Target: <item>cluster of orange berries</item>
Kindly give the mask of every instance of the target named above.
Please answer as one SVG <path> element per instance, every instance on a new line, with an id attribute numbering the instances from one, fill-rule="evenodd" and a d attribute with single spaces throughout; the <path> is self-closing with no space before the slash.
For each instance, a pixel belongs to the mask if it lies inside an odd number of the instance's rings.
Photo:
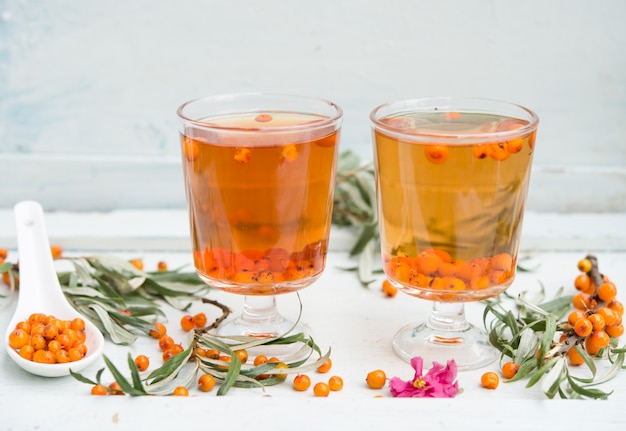
<path id="1" fill-rule="evenodd" d="M 572 304 L 575 309 L 568 315 L 568 322 L 569 330 L 564 332 L 562 338 L 564 339 L 573 334 L 584 340 L 584 348 L 593 357 L 610 344 L 610 339 L 620 337 L 624 332 L 624 326 L 622 320 L 624 309 L 623 304 L 616 299 L 617 291 L 616 285 L 605 275 L 600 275 L 591 258 L 587 257 L 578 262 L 578 268 L 581 273 L 574 279 L 574 286 L 581 292 L 572 297 Z M 569 362 L 574 365 L 581 365 L 584 361 L 576 349 L 571 348 L 568 352 Z"/>
<path id="2" fill-rule="evenodd" d="M 306 246 L 301 250 L 293 253 L 281 248 L 274 248 L 262 251 L 258 250 L 248 250 L 238 253 L 234 253 L 227 249 L 220 248 L 206 249 L 201 251 L 195 250 L 193 254 L 195 267 L 202 273 L 210 277 L 230 280 L 240 283 L 255 283 L 255 293 L 260 294 L 274 293 L 275 283 L 279 282 L 297 280 L 317 274 L 323 269 L 324 258 L 327 246 L 326 241 L 319 241 Z M 277 234 L 275 228 L 268 226 L 260 226 L 259 235 L 263 237 L 270 237 Z"/>
<path id="3" fill-rule="evenodd" d="M 73 362 L 81 360 L 87 354 L 85 327 L 85 323 L 83 319 L 64 320 L 41 313 L 33 313 L 25 320 L 18 322 L 15 328 L 9 335 L 9 346 L 16 350 L 22 358 L 39 363 L 52 364 Z"/>
<path id="4" fill-rule="evenodd" d="M 342 390 L 344 382 L 342 378 L 337 375 L 333 375 L 326 381 L 318 381 L 313 387 L 313 394 L 317 397 L 328 397 L 331 391 L 335 392 Z M 297 374 L 294 378 L 292 383 L 293 387 L 296 391 L 304 392 L 310 388 L 312 383 L 311 378 L 306 374 Z M 324 374 L 329 372 L 332 367 L 332 360 L 329 358 L 317 368 L 317 372 Z"/>
<path id="5" fill-rule="evenodd" d="M 507 253 L 501 253 L 491 257 L 477 258 L 469 261 L 461 260 L 452 260 L 450 254 L 443 250 L 437 249 L 430 249 L 422 252 L 414 257 L 397 257 L 384 256 L 385 272 L 392 278 L 402 284 L 435 290 L 455 291 L 468 290 L 479 290 L 488 288 L 495 285 L 505 284 L 511 281 L 514 274 L 516 263 L 514 257 Z"/>

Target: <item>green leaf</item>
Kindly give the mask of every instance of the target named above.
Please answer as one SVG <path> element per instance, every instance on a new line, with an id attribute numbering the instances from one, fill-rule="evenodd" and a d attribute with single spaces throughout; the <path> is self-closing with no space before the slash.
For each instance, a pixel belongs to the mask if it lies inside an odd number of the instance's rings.
<path id="1" fill-rule="evenodd" d="M 147 395 L 145 391 L 137 389 L 131 385 L 128 381 L 120 372 L 105 354 L 103 356 L 105 363 L 112 374 L 115 380 L 120 386 L 124 393 L 133 396 Z"/>
<path id="2" fill-rule="evenodd" d="M 130 353 L 129 353 L 127 358 L 129 367 L 131 374 L 133 385 L 134 388 L 145 393 L 145 390 L 142 383 L 138 368 Z"/>
<path id="3" fill-rule="evenodd" d="M 83 383 L 94 385 L 98 384 L 99 382 L 99 378 L 96 379 L 96 381 L 91 380 L 79 373 L 75 372 L 70 369 L 69 371 L 71 376 L 75 378 L 77 380 Z M 104 367 L 98 372 L 98 377 L 104 371 Z"/>

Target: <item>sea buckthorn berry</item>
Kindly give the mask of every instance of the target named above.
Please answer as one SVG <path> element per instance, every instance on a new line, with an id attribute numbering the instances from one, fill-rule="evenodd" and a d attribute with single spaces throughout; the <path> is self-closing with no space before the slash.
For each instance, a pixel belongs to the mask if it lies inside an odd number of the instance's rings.
<path id="1" fill-rule="evenodd" d="M 497 374 L 493 372 L 485 372 L 481 377 L 481 386 L 487 389 L 489 389 L 493 390 L 497 388 L 499 384 L 499 378 Z"/>
<path id="2" fill-rule="evenodd" d="M 578 366 L 584 364 L 584 360 L 580 353 L 573 347 L 568 350 L 568 359 L 570 364 L 576 366 Z"/>
<path id="3" fill-rule="evenodd" d="M 216 384 L 215 379 L 211 374 L 202 374 L 198 380 L 198 386 L 201 392 L 208 392 L 212 390 Z"/>
<path id="4" fill-rule="evenodd" d="M 142 271 L 144 268 L 144 264 L 142 259 L 134 259 L 130 261 L 131 265 L 135 267 L 137 270 Z"/>
<path id="5" fill-rule="evenodd" d="M 4 248 L 0 248 L 0 259 L 6 259 L 8 255 L 8 250 Z"/>
<path id="6" fill-rule="evenodd" d="M 589 310 L 593 308 L 594 302 L 591 298 L 589 294 L 579 293 L 572 298 L 572 304 L 574 308 L 585 311 Z"/>
<path id="7" fill-rule="evenodd" d="M 161 350 L 164 351 L 170 348 L 174 345 L 174 341 L 173 338 L 167 335 L 165 335 L 160 338 L 158 343 Z"/>
<path id="8" fill-rule="evenodd" d="M 168 267 L 168 266 L 167 262 L 163 261 L 159 261 L 157 264 L 157 270 L 161 272 L 167 271 Z"/>
<path id="9" fill-rule="evenodd" d="M 489 154 L 487 145 L 483 144 L 474 144 L 472 150 L 473 156 L 479 159 L 483 159 L 487 158 Z"/>
<path id="10" fill-rule="evenodd" d="M 148 369 L 150 363 L 149 358 L 145 355 L 139 355 L 135 357 L 134 361 L 136 366 L 139 371 L 144 371 Z"/>
<path id="11" fill-rule="evenodd" d="M 436 164 L 440 164 L 444 163 L 447 159 L 449 155 L 449 150 L 446 146 L 442 145 L 430 145 L 425 148 L 424 152 L 426 157 L 429 162 Z"/>
<path id="12" fill-rule="evenodd" d="M 317 368 L 317 372 L 321 373 L 325 373 L 329 371 L 332 367 L 332 360 L 329 358 Z"/>
<path id="13" fill-rule="evenodd" d="M 36 335 L 31 337 L 30 342 L 31 346 L 36 350 L 34 351 L 42 350 L 46 349 L 47 345 L 47 343 L 43 335 Z"/>
<path id="14" fill-rule="evenodd" d="M 623 304 L 619 301 L 617 300 L 613 300 L 607 305 L 608 307 L 609 308 L 615 311 L 620 315 L 623 315 L 624 313 L 624 308 Z"/>
<path id="15" fill-rule="evenodd" d="M 83 319 L 78 317 L 72 320 L 69 327 L 74 330 L 79 331 L 84 331 L 85 329 L 85 323 Z"/>
<path id="16" fill-rule="evenodd" d="M 311 383 L 311 381 L 308 375 L 304 374 L 299 374 L 294 377 L 293 384 L 293 388 L 298 391 L 305 391 L 310 387 Z"/>
<path id="17" fill-rule="evenodd" d="M 184 386 L 177 386 L 173 391 L 172 395 L 175 396 L 189 396 L 189 392 L 187 388 Z"/>
<path id="18" fill-rule="evenodd" d="M 232 360 L 231 356 L 226 355 L 222 355 L 217 358 L 217 360 L 218 360 L 226 363 L 230 363 Z M 223 364 L 225 365 L 218 365 L 218 368 L 224 369 L 228 369 L 229 367 L 229 365 L 227 364 Z"/>
<path id="19" fill-rule="evenodd" d="M 609 345 L 610 341 L 609 335 L 604 331 L 595 331 L 589 336 L 585 340 L 585 347 L 588 353 L 593 356 L 598 354 L 601 349 Z"/>
<path id="20" fill-rule="evenodd" d="M 263 355 L 260 355 L 256 356 L 253 362 L 254 366 L 258 366 L 264 364 L 268 362 L 268 360 L 267 356 Z"/>
<path id="21" fill-rule="evenodd" d="M 501 253 L 494 256 L 490 259 L 490 268 L 492 269 L 506 271 L 511 271 L 513 264 L 513 258 L 510 254 L 506 253 Z"/>
<path id="22" fill-rule="evenodd" d="M 341 377 L 337 376 L 333 376 L 328 380 L 328 385 L 331 391 L 338 391 L 342 389 L 343 387 L 343 380 Z"/>
<path id="23" fill-rule="evenodd" d="M 506 142 L 506 148 L 509 153 L 514 154 L 520 152 L 523 147 L 524 143 L 524 142 L 523 138 L 519 137 L 513 139 Z"/>
<path id="24" fill-rule="evenodd" d="M 509 379 L 513 378 L 517 373 L 518 372 L 520 367 L 516 362 L 510 361 L 503 364 L 502 369 L 502 374 L 504 378 Z"/>
<path id="25" fill-rule="evenodd" d="M 159 339 L 164 336 L 166 335 L 167 329 L 166 331 L 166 326 L 162 323 L 158 322 L 154 322 L 156 323 L 153 323 L 153 329 L 150 330 L 150 335 L 154 338 Z"/>
<path id="26" fill-rule="evenodd" d="M 206 357 L 210 359 L 217 359 L 221 356 L 221 352 L 219 350 L 213 349 L 208 349 L 206 352 Z"/>
<path id="27" fill-rule="evenodd" d="M 272 120 L 273 119 L 271 115 L 269 114 L 260 114 L 255 117 L 255 121 L 260 122 L 268 122 Z"/>
<path id="28" fill-rule="evenodd" d="M 15 349 L 19 349 L 29 343 L 29 334 L 25 330 L 17 328 L 13 330 L 9 336 L 9 344 L 11 348 Z"/>
<path id="29" fill-rule="evenodd" d="M 32 360 L 33 356 L 35 350 L 32 345 L 28 344 L 26 345 L 25 345 L 19 349 L 19 354 L 22 358 L 33 361 Z"/>
<path id="30" fill-rule="evenodd" d="M 58 259 L 62 257 L 63 253 L 63 248 L 59 245 L 52 245 L 51 248 L 51 252 L 52 256 L 54 259 Z"/>
<path id="31" fill-rule="evenodd" d="M 124 395 L 124 393 L 120 385 L 115 381 L 108 385 L 108 390 L 109 394 L 114 395 Z"/>
<path id="32" fill-rule="evenodd" d="M 393 297 L 397 295 L 398 290 L 389 280 L 385 279 L 382 283 L 382 290 L 384 294 L 388 297 Z"/>
<path id="33" fill-rule="evenodd" d="M 81 360 L 85 355 L 82 350 L 77 347 L 73 347 L 68 351 L 70 362 L 75 362 Z"/>
<path id="34" fill-rule="evenodd" d="M 275 368 L 280 369 L 288 369 L 289 367 L 288 365 L 283 362 L 278 362 L 275 367 Z M 287 374 L 274 374 L 274 377 L 281 379 L 283 379 L 283 380 L 287 378 Z"/>
<path id="35" fill-rule="evenodd" d="M 588 273 L 592 268 L 592 263 L 589 259 L 585 258 L 578 261 L 577 266 L 580 271 L 584 273 Z"/>
<path id="36" fill-rule="evenodd" d="M 585 337 L 591 334 L 593 329 L 593 325 L 591 321 L 590 320 L 586 318 L 582 318 L 577 321 L 574 325 L 574 330 L 577 335 L 581 337 Z"/>
<path id="37" fill-rule="evenodd" d="M 245 364 L 248 360 L 248 354 L 247 350 L 243 349 L 239 349 L 241 350 L 237 350 L 234 352 L 235 354 L 239 359 L 242 364 Z"/>
<path id="38" fill-rule="evenodd" d="M 574 326 L 576 322 L 580 319 L 585 318 L 587 317 L 587 313 L 585 311 L 581 310 L 573 310 L 568 316 L 568 323 L 572 326 Z"/>
<path id="39" fill-rule="evenodd" d="M 606 282 L 597 287 L 597 295 L 600 300 L 607 302 L 611 302 L 615 298 L 617 294 L 617 290 L 615 285 L 611 282 Z"/>
<path id="40" fill-rule="evenodd" d="M 251 150 L 248 148 L 236 148 L 235 151 L 234 160 L 235 160 L 240 163 L 248 163 L 251 158 Z"/>
<path id="41" fill-rule="evenodd" d="M 601 315 L 604 319 L 606 326 L 610 326 L 615 325 L 621 323 L 620 315 L 614 310 L 607 307 L 601 307 L 596 310 L 596 313 Z"/>
<path id="42" fill-rule="evenodd" d="M 319 382 L 314 385 L 314 386 L 313 390 L 316 397 L 326 397 L 329 395 L 330 391 L 329 385 L 323 382 Z"/>
<path id="43" fill-rule="evenodd" d="M 108 394 L 108 392 L 106 388 L 103 385 L 99 384 L 95 384 L 91 389 L 91 395 L 99 396 L 103 396 Z"/>
<path id="44" fill-rule="evenodd" d="M 385 386 L 386 382 L 386 373 L 382 370 L 378 369 L 368 373 L 366 378 L 366 382 L 369 388 L 374 389 L 380 389 Z"/>
<path id="45" fill-rule="evenodd" d="M 584 293 L 593 293 L 593 286 L 591 282 L 591 278 L 585 273 L 581 274 L 580 274 L 575 278 L 574 283 L 575 288 L 580 291 Z"/>
<path id="46" fill-rule="evenodd" d="M 207 318 L 205 313 L 201 312 L 196 314 L 192 317 L 192 318 L 194 325 L 198 328 L 203 328 L 206 326 L 207 322 Z"/>
<path id="47" fill-rule="evenodd" d="M 181 328 L 185 331 L 188 332 L 194 329 L 195 327 L 193 316 L 192 316 L 188 314 L 182 317 L 180 321 Z"/>
<path id="48" fill-rule="evenodd" d="M 36 350 L 34 354 L 33 355 L 33 361 L 35 362 L 47 364 L 52 364 L 56 363 L 56 355 L 53 353 L 47 350 Z"/>
<path id="49" fill-rule="evenodd" d="M 294 161 L 297 157 L 298 156 L 298 152 L 296 146 L 292 144 L 290 144 L 283 147 L 280 158 L 281 162 L 290 162 Z"/>
<path id="50" fill-rule="evenodd" d="M 595 313 L 588 317 L 589 321 L 592 323 L 594 331 L 598 331 L 604 329 L 605 325 L 605 321 L 603 316 L 599 314 Z"/>
<path id="51" fill-rule="evenodd" d="M 622 324 L 617 324 L 619 325 L 606 326 L 604 330 L 611 338 L 617 338 L 624 334 L 624 325 Z"/>

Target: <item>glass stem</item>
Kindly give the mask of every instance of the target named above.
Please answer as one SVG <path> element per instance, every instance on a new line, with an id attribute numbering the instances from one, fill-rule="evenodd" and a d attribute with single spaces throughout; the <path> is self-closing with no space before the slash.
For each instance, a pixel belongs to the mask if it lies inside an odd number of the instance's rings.
<path id="1" fill-rule="evenodd" d="M 433 302 L 433 307 L 428 321 L 427 326 L 432 329 L 444 331 L 455 331 L 459 332 L 464 331 L 470 328 L 470 325 L 466 319 L 464 303 Z"/>
<path id="2" fill-rule="evenodd" d="M 240 317 L 241 321 L 248 325 L 269 324 L 280 322 L 282 318 L 278 311 L 275 295 L 262 295 L 258 296 L 245 296 L 244 301 L 243 311 Z"/>

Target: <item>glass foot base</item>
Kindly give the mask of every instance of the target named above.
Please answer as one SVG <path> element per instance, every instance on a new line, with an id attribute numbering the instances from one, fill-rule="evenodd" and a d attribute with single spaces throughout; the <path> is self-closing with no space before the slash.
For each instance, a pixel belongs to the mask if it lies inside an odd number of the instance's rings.
<path id="1" fill-rule="evenodd" d="M 261 339 L 296 335 L 302 333 L 305 339 L 312 337 L 312 330 L 305 324 L 299 321 L 297 324 L 277 313 L 275 309 L 270 313 L 252 313 L 248 306 L 241 315 L 225 322 L 216 329 L 216 335 L 224 337 L 252 337 Z M 300 342 L 288 344 L 280 344 L 260 345 L 246 349 L 251 359 L 262 354 L 269 358 L 275 357 L 285 362 L 291 362 L 306 359 L 312 352 L 311 348 Z"/>
<path id="2" fill-rule="evenodd" d="M 464 329 L 444 331 L 431 328 L 425 323 L 408 325 L 400 329 L 394 337 L 392 343 L 394 351 L 399 357 L 408 362 L 415 356 L 421 356 L 424 360 L 424 366 L 430 368 L 433 361 L 437 362 L 445 366 L 448 360 L 455 360 L 458 370 L 468 370 L 480 368 L 491 363 L 498 357 L 499 353 L 489 342 L 487 335 L 479 329 L 470 324 Z"/>

